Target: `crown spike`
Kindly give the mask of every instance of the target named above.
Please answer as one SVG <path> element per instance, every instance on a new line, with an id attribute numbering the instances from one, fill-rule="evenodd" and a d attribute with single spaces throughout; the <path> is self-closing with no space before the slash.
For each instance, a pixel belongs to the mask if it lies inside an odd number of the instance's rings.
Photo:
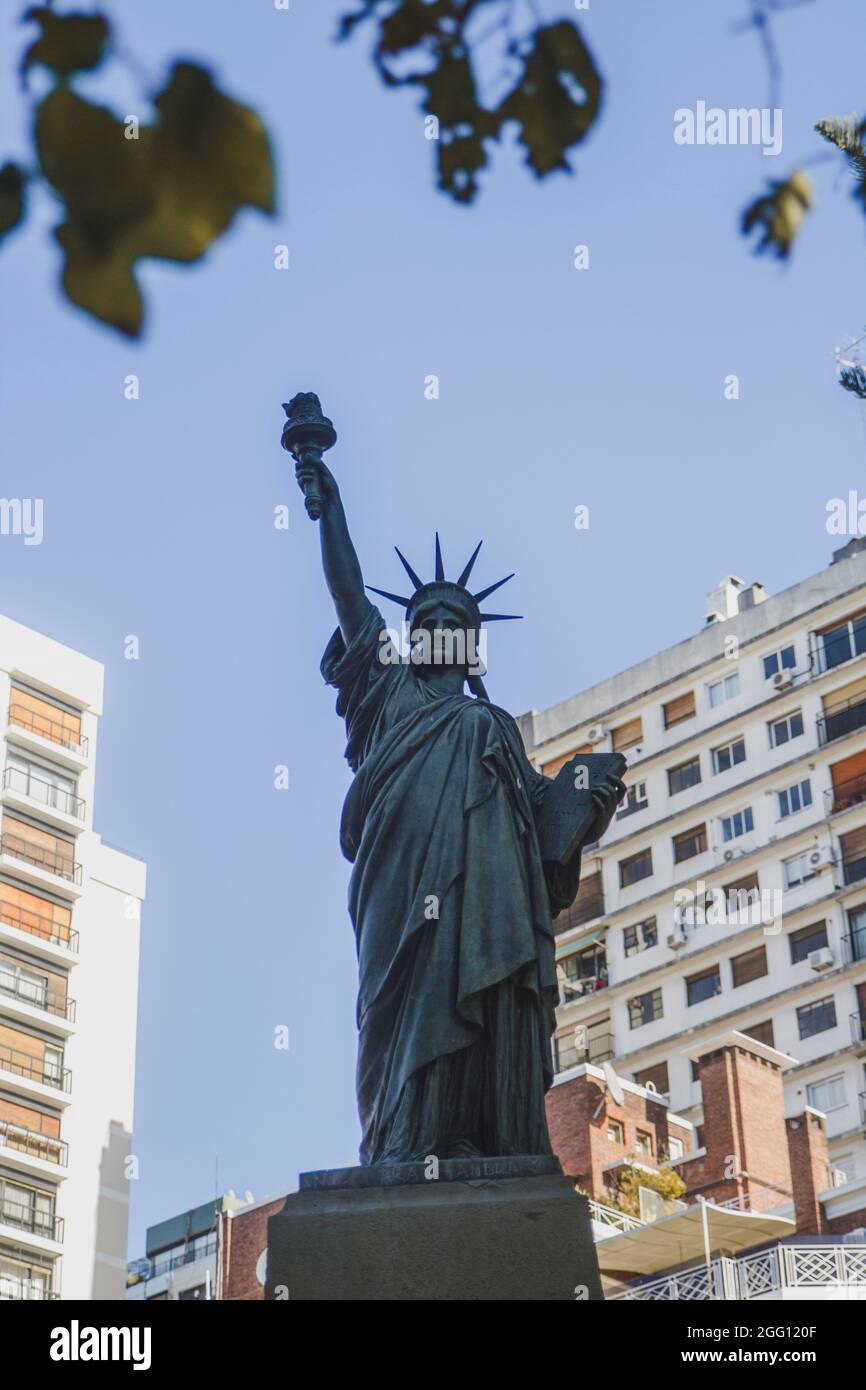
<path id="1" fill-rule="evenodd" d="M 438 531 L 435 534 L 435 581 L 445 581 L 445 576 Z"/>
<path id="2" fill-rule="evenodd" d="M 479 541 L 476 547 L 465 566 L 456 583 L 460 586 L 465 586 L 473 568 L 481 547 L 483 541 Z"/>
<path id="3" fill-rule="evenodd" d="M 396 545 L 394 548 L 398 557 L 402 564 L 408 576 L 417 589 L 422 586 L 422 581 Z"/>
<path id="4" fill-rule="evenodd" d="M 506 620 L 513 620 L 522 619 L 524 615 L 500 614 L 487 614 L 482 612 L 480 615 L 482 622 L 486 622 Z"/>
<path id="5" fill-rule="evenodd" d="M 515 576 L 513 571 L 511 574 L 473 595 L 477 602 L 483 601 L 487 597 Z"/>
<path id="6" fill-rule="evenodd" d="M 370 585 L 364 585 L 367 589 L 379 595 L 397 603 L 408 609 L 411 599 L 396 595 L 388 591 L 385 591 Z"/>

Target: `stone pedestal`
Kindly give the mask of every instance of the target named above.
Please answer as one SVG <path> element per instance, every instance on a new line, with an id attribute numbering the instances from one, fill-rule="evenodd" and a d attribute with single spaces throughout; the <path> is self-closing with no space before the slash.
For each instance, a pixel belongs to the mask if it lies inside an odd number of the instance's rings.
<path id="1" fill-rule="evenodd" d="M 283 1209 L 269 1219 L 266 1298 L 309 1301 L 424 1300 L 601 1300 L 602 1294 L 586 1199 L 575 1193 L 573 1181 L 562 1175 L 557 1159 L 442 1160 L 436 1177 L 422 1164 L 343 1169 L 301 1175 L 300 1191 L 288 1197 Z"/>

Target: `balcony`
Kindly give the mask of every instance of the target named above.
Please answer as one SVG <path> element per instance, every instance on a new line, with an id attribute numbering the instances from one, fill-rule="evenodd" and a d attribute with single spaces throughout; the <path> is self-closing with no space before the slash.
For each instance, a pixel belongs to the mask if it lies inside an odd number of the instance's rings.
<path id="1" fill-rule="evenodd" d="M 79 947 L 79 932 L 47 916 L 0 899 L 0 924 L 6 925 L 33 936 L 51 945 L 57 945 L 77 954 Z"/>
<path id="2" fill-rule="evenodd" d="M 78 820 L 84 820 L 85 804 L 84 800 L 65 789 L 36 776 L 29 771 L 14 767 L 6 767 L 3 776 L 3 790 L 14 792 L 36 802 L 41 806 Z"/>
<path id="3" fill-rule="evenodd" d="M 80 885 L 82 881 L 82 866 L 68 856 L 20 835 L 7 831 L 0 834 L 0 854 L 7 854 L 34 866 L 52 873 L 69 882 Z"/>
<path id="4" fill-rule="evenodd" d="M 866 801 L 866 774 L 859 775 L 836 784 L 825 792 L 825 800 L 828 806 L 828 814 L 833 814 L 850 808 Z"/>
<path id="5" fill-rule="evenodd" d="M 5 973 L 3 969 L 4 962 L 0 959 L 0 995 L 19 1000 L 56 1017 L 64 1019 L 68 1022 L 74 1022 L 76 1015 L 76 1005 L 74 1000 L 45 986 L 39 986 L 31 980 L 23 979 L 12 973 Z"/>
<path id="6" fill-rule="evenodd" d="M 808 1298 L 808 1290 L 866 1289 L 866 1247 L 854 1245 L 816 1245 L 783 1245 L 737 1259 L 728 1257 L 714 1259 L 709 1268 L 705 1264 L 639 1285 L 634 1285 L 609 1295 L 608 1299 L 629 1301 L 782 1300 Z"/>
<path id="7" fill-rule="evenodd" d="M 71 750 L 85 758 L 88 753 L 88 740 L 83 736 L 75 733 L 60 722 L 49 717 L 35 712 L 22 705 L 12 702 L 9 707 L 8 724 L 22 728 L 57 745 Z"/>
<path id="8" fill-rule="evenodd" d="M 843 737 L 866 726 L 866 698 L 855 696 L 820 716 L 817 719 L 819 743 L 823 745 Z"/>
<path id="9" fill-rule="evenodd" d="M 569 1036 L 555 1038 L 556 1047 L 555 1068 L 558 1074 L 584 1064 L 598 1064 L 614 1059 L 614 1035 L 612 1031 L 597 1032 L 586 1038 L 586 1030 L 579 1027 L 574 1031 L 582 1035 L 582 1040 L 572 1042 Z"/>
<path id="10" fill-rule="evenodd" d="M 64 1241 L 64 1225 L 63 1218 L 49 1213 L 39 1212 L 28 1202 L 15 1201 L 8 1193 L 0 1197 L 0 1224 L 14 1227 L 18 1230 L 60 1243 Z"/>
<path id="11" fill-rule="evenodd" d="M 37 1057 L 13 1048 L 0 1044 L 0 1069 L 42 1085 L 53 1087 L 67 1094 L 71 1088 L 71 1073 L 69 1069 L 48 1065 Z"/>
<path id="12" fill-rule="evenodd" d="M 59 1299 L 59 1294 L 48 1289 L 41 1283 L 27 1279 L 17 1279 L 0 1271 L 0 1301 L 53 1301 Z"/>
<path id="13" fill-rule="evenodd" d="M 0 1152 L 4 1147 L 34 1158 L 65 1168 L 68 1163 L 68 1146 L 65 1141 L 30 1130 L 6 1120 L 0 1119 Z"/>

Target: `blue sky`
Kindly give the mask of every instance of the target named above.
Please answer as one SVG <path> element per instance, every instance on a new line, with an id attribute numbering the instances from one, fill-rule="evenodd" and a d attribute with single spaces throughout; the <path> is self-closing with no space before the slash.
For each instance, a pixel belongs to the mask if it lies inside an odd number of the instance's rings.
<path id="1" fill-rule="evenodd" d="M 753 255 L 736 230 L 741 207 L 822 145 L 810 129 L 815 118 L 862 110 L 864 17 L 859 0 L 819 0 L 778 17 L 785 141 L 777 160 L 754 148 L 675 145 L 673 111 L 701 100 L 723 107 L 765 105 L 769 80 L 755 33 L 735 33 L 745 0 L 705 7 L 687 0 L 595 1 L 579 19 L 607 83 L 603 114 L 572 176 L 535 183 L 512 145 L 495 150 L 476 206 L 460 209 L 434 189 L 432 153 L 413 94 L 385 92 L 368 62 L 369 33 L 335 47 L 335 20 L 351 0 L 292 0 L 288 14 L 265 0 L 152 0 L 146 7 L 112 5 L 127 50 L 157 86 L 176 55 L 210 63 L 225 91 L 258 107 L 272 132 L 280 189 L 279 216 L 246 213 L 199 267 L 146 266 L 149 332 L 132 345 L 60 302 L 50 200 L 36 198 L 28 227 L 0 248 L 0 405 L 5 426 L 3 495 L 44 498 L 46 535 L 41 547 L 2 537 L 1 611 L 105 662 L 108 676 L 95 819 L 103 836 L 149 861 L 149 893 L 143 922 L 132 1253 L 142 1249 L 145 1226 L 212 1196 L 217 1153 L 220 1185 L 260 1196 L 292 1186 L 299 1170 L 353 1162 L 358 1140 L 353 1087 L 355 958 L 336 831 L 348 779 L 342 732 L 317 666 L 334 621 L 321 580 L 317 541 L 279 445 L 283 401 L 300 388 L 317 390 L 341 437 L 331 455 L 367 580 L 384 588 L 399 587 L 395 542 L 424 574 L 438 527 L 447 565 L 461 564 L 480 535 L 479 583 L 518 571 L 503 598 L 527 620 L 490 631 L 490 696 L 515 713 L 552 703 L 698 630 L 707 592 L 728 571 L 777 591 L 827 564 L 826 501 L 862 484 L 865 451 L 859 408 L 834 382 L 833 346 L 863 330 L 866 224 L 832 165 L 816 166 L 817 205 L 788 269 Z M 0 0 L 7 61 L 0 75 L 3 157 L 26 155 L 26 116 L 10 58 L 22 41 L 17 3 Z M 91 79 L 82 89 L 147 116 L 132 66 Z M 290 502 L 290 531 L 274 530 L 273 507 Z M 274 271 L 274 245 L 290 245 L 291 270 Z M 540 0 L 549 19 L 574 12 L 563 0 Z M 573 270 L 575 244 L 590 246 L 590 270 Z M 289 765 L 290 790 L 273 789 L 274 765 Z M 123 639 L 140 637 L 140 661 L 123 660 Z M 590 506 L 590 530 L 574 530 L 575 505 Z M 126 374 L 140 376 L 140 400 L 124 399 Z M 740 400 L 723 398 L 727 374 L 740 376 Z M 272 1047 L 278 1025 L 290 1028 L 289 1052 Z M 440 399 L 424 399 L 427 375 L 440 376 Z"/>

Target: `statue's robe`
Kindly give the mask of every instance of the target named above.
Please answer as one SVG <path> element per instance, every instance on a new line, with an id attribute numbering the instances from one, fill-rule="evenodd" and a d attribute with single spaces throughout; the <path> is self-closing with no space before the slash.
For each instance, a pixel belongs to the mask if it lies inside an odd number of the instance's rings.
<path id="1" fill-rule="evenodd" d="M 323 677 L 338 690 L 337 710 L 348 726 L 347 758 L 355 774 L 342 814 L 341 847 L 353 866 L 348 897 L 359 961 L 357 1092 L 362 1129 L 361 1162 L 367 1164 L 469 1155 L 550 1154 L 543 1097 L 553 1078 L 550 1042 L 557 1000 L 552 916 L 573 901 L 579 878 L 579 851 L 565 869 L 542 865 L 535 824 L 549 782 L 529 764 L 514 718 L 492 704 L 460 694 L 440 695 L 410 663 L 382 664 L 379 647 L 386 624 L 374 605 L 347 649 L 338 629 L 321 660 Z"/>

